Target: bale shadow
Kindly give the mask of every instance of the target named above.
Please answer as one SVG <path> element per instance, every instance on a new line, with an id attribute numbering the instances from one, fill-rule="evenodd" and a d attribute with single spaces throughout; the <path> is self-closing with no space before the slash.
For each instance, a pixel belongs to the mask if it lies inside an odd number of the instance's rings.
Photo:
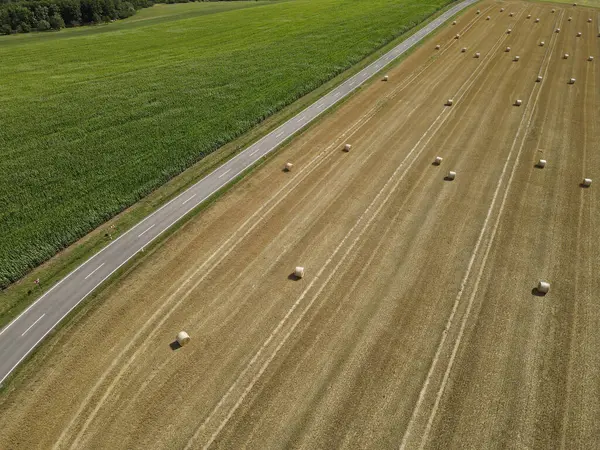
<path id="1" fill-rule="evenodd" d="M 169 344 L 169 345 L 172 351 L 175 351 L 181 348 L 181 346 L 177 340 L 174 341 Z"/>
<path id="2" fill-rule="evenodd" d="M 444 181 L 449 181 L 447 182 L 454 181 L 454 179 L 447 176 L 445 176 L 444 179 Z"/>
<path id="3" fill-rule="evenodd" d="M 294 272 L 292 272 L 288 277 L 289 280 L 297 281 L 301 279 L 300 277 L 296 276 Z"/>
<path id="4" fill-rule="evenodd" d="M 589 186 L 585 184 L 583 182 L 578 185 L 582 188 L 583 188 L 587 189 L 591 187 L 592 186 Z"/>
<path id="5" fill-rule="evenodd" d="M 534 287 L 531 292 L 534 296 L 542 297 L 546 296 L 546 293 L 541 292 L 536 288 L 538 287 Z"/>

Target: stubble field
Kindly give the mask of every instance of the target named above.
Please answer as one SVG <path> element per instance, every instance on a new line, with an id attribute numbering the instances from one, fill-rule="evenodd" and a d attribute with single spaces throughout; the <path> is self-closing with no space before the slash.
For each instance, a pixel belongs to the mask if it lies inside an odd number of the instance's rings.
<path id="1" fill-rule="evenodd" d="M 22 385 L 0 398 L 0 448 L 378 448 L 596 448 L 600 445 L 597 424 L 600 419 L 600 314 L 595 293 L 600 289 L 599 205 L 595 187 L 581 188 L 582 177 L 598 178 L 600 133 L 600 41 L 596 9 L 522 2 L 482 2 L 469 10 L 390 72 L 389 82 L 376 81 L 299 138 L 152 253 L 141 264 L 79 312 L 78 320 L 61 330 L 34 356 Z M 193 336 L 190 345 L 173 351 L 170 345 L 179 329 Z M 540 278 L 551 283 L 550 293 L 541 297 L 533 290 Z M 297 264 L 306 267 L 306 278 L 293 281 L 289 276 Z M 455 181 L 443 180 L 448 170 L 457 171 Z M 293 172 L 281 171 L 286 160 L 294 163 Z M 533 167 L 540 158 L 548 160 L 545 169 Z M 440 166 L 431 165 L 436 155 L 444 158 Z M 353 145 L 349 153 L 341 151 L 345 142 Z"/>

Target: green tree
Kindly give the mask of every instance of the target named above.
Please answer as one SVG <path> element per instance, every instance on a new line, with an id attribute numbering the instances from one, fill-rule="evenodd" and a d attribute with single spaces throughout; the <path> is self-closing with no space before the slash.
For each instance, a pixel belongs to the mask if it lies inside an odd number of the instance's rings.
<path id="1" fill-rule="evenodd" d="M 135 14 L 136 10 L 132 3 L 126 1 L 121 3 L 119 7 L 118 14 L 119 18 L 126 18 L 131 16 Z"/>
<path id="2" fill-rule="evenodd" d="M 22 23 L 18 25 L 17 30 L 18 33 L 28 33 L 30 32 L 32 28 L 30 24 L 27 22 L 22 22 Z"/>
<path id="3" fill-rule="evenodd" d="M 33 15 L 29 9 L 21 5 L 10 3 L 7 8 L 8 18 L 7 22 L 12 30 L 20 30 L 25 32 L 28 27 L 30 31 L 33 20 Z M 25 23 L 25 31 L 22 26 Z"/>
<path id="4" fill-rule="evenodd" d="M 39 20 L 37 23 L 37 30 L 40 31 L 46 31 L 51 29 L 51 25 L 50 25 L 49 21 L 45 20 Z"/>
<path id="5" fill-rule="evenodd" d="M 76 26 L 80 25 L 82 21 L 81 8 L 79 0 L 59 0 L 58 6 L 60 9 L 60 14 L 64 20 L 64 22 L 70 26 Z"/>
<path id="6" fill-rule="evenodd" d="M 56 14 L 49 18 L 49 23 L 52 29 L 57 30 L 59 30 L 65 27 L 65 23 L 63 19 L 60 15 Z"/>
<path id="7" fill-rule="evenodd" d="M 33 12 L 34 20 L 36 24 L 36 26 L 39 30 L 39 22 L 42 21 L 48 21 L 50 15 L 48 6 L 42 5 L 43 4 L 38 4 L 34 6 L 33 7 Z"/>

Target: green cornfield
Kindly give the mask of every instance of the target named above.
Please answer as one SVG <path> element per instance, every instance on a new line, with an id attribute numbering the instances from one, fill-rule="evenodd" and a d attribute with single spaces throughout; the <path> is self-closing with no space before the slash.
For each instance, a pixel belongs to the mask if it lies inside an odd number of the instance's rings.
<path id="1" fill-rule="evenodd" d="M 5 287 L 224 144 L 240 136 L 262 120 L 332 78 L 447 5 L 450 0 L 293 0 L 289 1 L 198 3 L 153 6 L 126 20 L 100 26 L 75 28 L 58 32 L 0 37 L 0 289 Z"/>

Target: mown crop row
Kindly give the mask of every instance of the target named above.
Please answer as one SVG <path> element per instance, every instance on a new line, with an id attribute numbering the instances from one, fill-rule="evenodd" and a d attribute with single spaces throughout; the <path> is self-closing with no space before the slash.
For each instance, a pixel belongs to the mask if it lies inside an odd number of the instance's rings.
<path id="1" fill-rule="evenodd" d="M 368 0 L 297 0 L 158 23 L 125 22 L 87 31 L 73 30 L 54 35 L 0 37 L 0 111 L 0 287 L 4 287 L 216 149 L 244 133 L 264 119 L 335 76 L 447 4 L 449 0 Z"/>

